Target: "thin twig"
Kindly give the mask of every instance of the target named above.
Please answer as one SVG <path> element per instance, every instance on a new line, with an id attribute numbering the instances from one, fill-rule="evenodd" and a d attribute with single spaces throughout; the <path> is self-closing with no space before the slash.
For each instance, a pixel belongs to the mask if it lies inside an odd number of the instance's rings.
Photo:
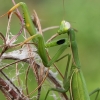
<path id="1" fill-rule="evenodd" d="M 29 65 L 26 71 L 25 80 L 26 93 L 28 96 L 29 98 L 29 93 L 27 83 L 28 75 L 30 67 L 30 65 Z"/>
<path id="2" fill-rule="evenodd" d="M 47 43 L 54 39 L 55 38 L 60 34 L 57 33 L 55 34 L 50 38 L 47 40 Z"/>
<path id="3" fill-rule="evenodd" d="M 33 10 L 33 18 L 34 16 L 33 22 L 36 26 L 36 27 L 41 35 L 44 35 L 42 34 L 42 30 L 41 26 L 40 21 L 37 14 L 35 10 Z"/>
<path id="4" fill-rule="evenodd" d="M 48 27 L 44 29 L 42 29 L 42 32 L 44 32 L 52 29 L 59 28 L 59 26 L 50 26 L 52 27 Z"/>
<path id="5" fill-rule="evenodd" d="M 19 90 L 18 91 L 18 87 L 17 89 L 15 85 L 14 87 L 14 84 L 8 80 L 10 82 L 11 84 L 10 85 L 6 82 L 0 77 L 0 87 L 1 85 L 0 89 L 4 92 L 2 93 L 5 93 L 6 97 L 10 99 L 7 100 L 16 100 L 14 99 L 18 100 L 30 100 L 27 98 L 25 99 L 23 93 L 22 95 Z M 5 75 L 1 70 L 1 73 L 5 76 Z M 8 79 L 7 76 L 6 77 Z M 13 87 L 13 88 L 12 89 L 12 87 Z M 14 88 L 15 88 L 15 89 L 14 90 Z M 16 90 L 17 90 L 17 91 L 16 92 Z M 24 99 L 23 99 L 23 98 L 24 98 Z"/>
<path id="6" fill-rule="evenodd" d="M 22 61 L 30 58 L 26 58 L 24 59 L 18 60 L 9 64 L 8 64 L 5 66 L 0 68 L 0 71 L 12 65 Z"/>

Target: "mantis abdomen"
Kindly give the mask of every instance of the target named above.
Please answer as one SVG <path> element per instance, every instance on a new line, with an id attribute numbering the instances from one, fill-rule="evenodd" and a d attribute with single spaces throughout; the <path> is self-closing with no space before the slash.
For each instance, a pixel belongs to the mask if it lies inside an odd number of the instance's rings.
<path id="1" fill-rule="evenodd" d="M 73 71 L 72 76 L 70 82 L 70 86 L 71 84 L 70 88 L 72 100 L 90 100 L 89 94 L 87 88 L 83 75 L 82 71 L 80 71 L 82 70 L 78 68 L 74 68 Z"/>

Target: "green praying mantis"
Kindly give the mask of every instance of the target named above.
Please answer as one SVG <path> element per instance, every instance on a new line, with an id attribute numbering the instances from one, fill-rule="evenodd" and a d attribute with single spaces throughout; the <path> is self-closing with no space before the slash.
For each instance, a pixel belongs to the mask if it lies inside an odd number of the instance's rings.
<path id="1" fill-rule="evenodd" d="M 86 87 L 85 81 L 81 70 L 81 67 L 79 59 L 78 52 L 77 44 L 75 38 L 75 33 L 74 29 L 71 28 L 67 29 L 66 28 L 67 26 L 65 25 L 67 25 L 65 21 L 62 21 L 61 23 L 60 30 L 58 32 L 59 35 L 67 33 L 69 37 L 70 41 L 70 46 L 72 53 L 73 56 L 71 68 L 69 69 L 70 58 L 70 54 L 68 55 L 68 59 L 66 71 L 65 73 L 63 85 L 64 89 L 59 89 L 59 88 L 57 89 L 53 88 L 49 89 L 44 100 L 46 100 L 48 95 L 48 94 L 51 90 L 61 92 L 61 93 L 69 91 L 70 93 L 71 100 L 90 100 L 90 99 L 87 88 Z M 70 70 L 70 73 L 68 77 L 67 73 L 68 75 L 68 70 Z"/>
<path id="2" fill-rule="evenodd" d="M 9 17 L 10 13 L 20 6 L 22 7 L 24 15 L 23 13 L 25 25 L 25 27 L 30 35 L 32 37 L 30 37 L 24 42 L 20 45 L 24 45 L 23 44 L 31 39 L 35 43 L 39 54 L 45 67 L 50 67 L 60 56 L 64 51 L 65 50 L 69 47 L 71 48 L 72 53 L 73 57 L 72 61 L 71 68 L 69 66 L 70 62 L 70 58 L 71 58 L 70 54 L 68 54 L 68 60 L 66 69 L 64 78 L 63 87 L 65 89 L 53 88 L 49 89 L 44 100 L 46 100 L 48 95 L 51 90 L 59 92 L 64 93 L 68 91 L 70 92 L 70 99 L 73 100 L 90 100 L 90 99 L 86 85 L 84 77 L 82 73 L 81 67 L 79 59 L 78 52 L 77 44 L 75 38 L 75 30 L 71 28 L 69 23 L 65 21 L 62 21 L 60 27 L 59 31 L 58 29 L 58 34 L 61 35 L 67 33 L 69 37 L 68 39 L 66 38 L 55 41 L 54 41 L 47 43 L 44 40 L 43 36 L 41 34 L 37 33 L 36 29 L 32 21 L 26 5 L 24 2 L 20 2 L 14 6 L 7 12 L 7 13 Z M 50 61 L 47 56 L 46 49 L 47 48 L 55 46 L 59 46 L 57 45 L 61 45 L 61 47 L 54 56 Z M 69 76 L 68 74 L 68 69 L 70 72 Z M 93 93 L 95 93 L 94 91 Z"/>
<path id="3" fill-rule="evenodd" d="M 57 88 L 50 88 L 47 93 L 44 100 L 47 100 L 47 97 L 50 91 L 55 91 L 59 92 L 64 93 L 69 91 L 70 95 L 70 100 L 90 100 L 90 98 L 87 88 L 85 80 L 82 72 L 80 63 L 78 53 L 78 49 L 75 37 L 75 30 L 71 28 L 72 27 L 67 28 L 68 22 L 64 21 L 62 21 L 61 24 L 60 29 L 58 31 L 58 35 L 65 34 L 67 33 L 68 36 L 70 41 L 70 46 L 69 46 L 72 52 L 72 57 L 73 55 L 72 59 L 71 68 L 69 67 L 71 55 L 69 54 L 67 54 L 68 58 L 67 65 L 64 77 L 63 85 L 63 89 Z M 97 94 L 95 98 L 95 100 L 97 100 L 97 99 L 100 89 L 97 89 L 90 93 L 90 95 L 91 95 L 97 92 Z M 69 75 L 68 72 L 68 71 L 70 71 Z"/>

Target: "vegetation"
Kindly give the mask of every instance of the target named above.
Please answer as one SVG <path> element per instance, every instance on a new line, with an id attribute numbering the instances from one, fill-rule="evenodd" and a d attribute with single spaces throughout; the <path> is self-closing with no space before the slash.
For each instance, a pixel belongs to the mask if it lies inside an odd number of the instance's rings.
<path id="1" fill-rule="evenodd" d="M 100 58 L 99 54 L 100 48 L 99 41 L 100 43 L 99 36 L 100 36 L 99 31 L 100 22 L 99 19 L 100 14 L 99 11 L 100 7 L 99 5 L 100 1 L 98 0 L 94 1 L 86 0 L 76 0 L 78 1 L 72 0 L 70 1 L 66 0 L 64 3 L 64 8 L 63 5 L 63 1 L 59 0 L 48 0 L 44 1 L 38 0 L 32 0 L 28 1 L 24 0 L 28 6 L 29 10 L 31 14 L 33 13 L 33 9 L 35 9 L 39 17 L 41 23 L 42 29 L 46 28 L 47 27 L 59 25 L 60 22 L 64 19 L 70 22 L 73 28 L 75 28 L 77 32 L 76 33 L 76 38 L 78 46 L 79 51 L 79 55 L 82 67 L 82 68 L 89 92 L 93 91 L 94 89 L 100 87 L 100 81 L 99 74 L 100 76 L 99 69 L 100 64 L 99 60 Z M 13 80 L 13 83 L 15 83 L 15 85 L 20 85 L 21 84 L 23 91 L 25 88 L 25 77 L 28 64 L 24 63 L 23 62 L 23 67 L 21 62 L 19 65 L 18 63 L 18 68 L 20 75 L 19 77 L 21 78 L 20 84 L 18 82 L 18 80 L 15 74 L 17 70 L 16 66 L 14 65 L 3 71 L 9 76 L 9 78 Z M 10 28 L 10 32 L 14 34 L 18 33 L 20 29 L 20 24 L 21 24 L 18 18 L 14 15 L 13 15 L 11 19 Z M 28 77 L 28 84 L 29 91 L 33 91 L 37 86 L 37 83 L 32 70 L 30 68 L 30 71 Z M 12 1 L 5 0 L 5 5 L 2 0 L 0 2 L 1 6 L 0 7 L 0 15 L 1 15 L 8 11 L 13 5 Z M 8 21 L 7 16 L 3 16 L 5 17 L 0 18 L 0 29 L 1 33 L 5 36 L 7 29 L 7 25 Z M 58 62 L 57 65 L 60 71 L 63 73 L 65 72 L 66 60 L 68 58 L 64 58 L 64 59 Z M 43 33 L 45 40 L 48 40 L 53 34 L 57 32 L 57 28 L 52 30 L 47 31 Z M 42 90 L 40 100 L 43 100 L 47 90 L 47 88 L 48 87 L 44 86 L 45 89 L 42 88 Z M 0 65 L 2 67 L 9 63 L 14 62 L 13 60 L 3 60 L 3 61 Z M 54 50 L 55 51 L 57 51 L 58 47 L 54 47 L 49 49 L 50 52 L 49 52 L 51 56 L 55 54 Z M 25 40 L 24 39 L 22 35 L 19 37 L 17 42 L 21 42 Z M 20 50 L 17 48 L 15 49 L 10 49 L 6 52 L 10 52 L 14 50 Z M 0 95 L 1 98 L 2 96 L 2 100 L 6 100 L 5 99 L 1 92 Z M 91 96 L 91 100 L 94 100 L 94 98 L 95 97 Z M 59 74 L 58 76 L 61 81 L 62 79 Z M 52 98 L 51 96 L 48 96 L 48 100 Z M 38 95 L 37 94 L 37 92 L 35 92 L 34 96 Z M 3 42 L 1 40 L 0 44 L 1 46 Z M 56 72 L 56 69 L 53 69 L 54 72 Z M 17 1 L 16 3 L 21 2 L 18 0 Z M 49 86 L 47 82 L 45 84 Z M 64 36 L 59 37 L 60 38 Z M 66 52 L 63 53 L 66 54 Z M 52 4 L 52 8 L 51 6 Z"/>

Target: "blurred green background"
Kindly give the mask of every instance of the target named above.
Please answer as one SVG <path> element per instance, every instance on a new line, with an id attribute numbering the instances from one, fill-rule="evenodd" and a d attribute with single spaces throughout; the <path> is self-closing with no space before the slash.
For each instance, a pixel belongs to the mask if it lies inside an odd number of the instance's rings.
<path id="1" fill-rule="evenodd" d="M 77 30 L 76 34 L 76 38 L 78 46 L 79 51 L 79 55 L 82 67 L 82 68 L 89 92 L 90 92 L 99 87 L 100 87 L 100 30 L 100 0 L 64 0 L 64 7 L 63 4 L 63 0 L 21 0 L 21 1 L 26 3 L 28 7 L 31 14 L 32 14 L 33 9 L 35 9 L 38 15 L 41 22 L 42 28 L 46 28 L 47 27 L 56 25 L 60 25 L 60 22 L 64 19 L 70 22 L 73 28 L 74 28 Z M 8 11 L 13 5 L 11 0 L 0 0 L 0 15 L 1 15 Z M 11 25 L 11 32 L 14 33 L 18 33 L 19 29 L 19 25 L 17 17 L 16 18 L 14 14 L 13 19 Z M 4 35 L 6 33 L 6 29 L 7 23 L 8 20 L 6 15 L 5 17 L 1 18 L 0 19 L 0 33 L 1 31 Z M 59 62 L 58 65 L 59 69 L 64 73 L 66 64 L 66 57 L 65 59 Z M 44 33 L 45 40 L 46 40 L 55 33 L 56 33 L 57 29 L 53 29 L 55 30 L 51 30 Z M 49 50 L 51 55 L 52 55 L 56 52 L 56 48 L 54 49 L 51 49 Z M 3 97 L 3 96 L 0 91 L 0 100 L 6 100 Z M 15 0 L 16 3 L 20 2 L 20 0 Z M 43 98 L 45 97 L 41 97 L 41 100 L 43 100 Z M 30 86 L 31 86 L 34 84 L 32 83 Z M 100 95 L 99 98 L 98 100 L 100 100 Z M 62 67 L 62 63 L 64 64 Z M 55 50 L 55 52 L 51 52 L 54 51 Z M 44 96 L 46 94 L 42 95 Z M 95 99 L 90 99 L 93 100 Z M 64 10 L 65 8 L 65 12 Z M 32 76 L 31 74 L 30 76 Z M 2 96 L 2 99 L 1 98 Z"/>

